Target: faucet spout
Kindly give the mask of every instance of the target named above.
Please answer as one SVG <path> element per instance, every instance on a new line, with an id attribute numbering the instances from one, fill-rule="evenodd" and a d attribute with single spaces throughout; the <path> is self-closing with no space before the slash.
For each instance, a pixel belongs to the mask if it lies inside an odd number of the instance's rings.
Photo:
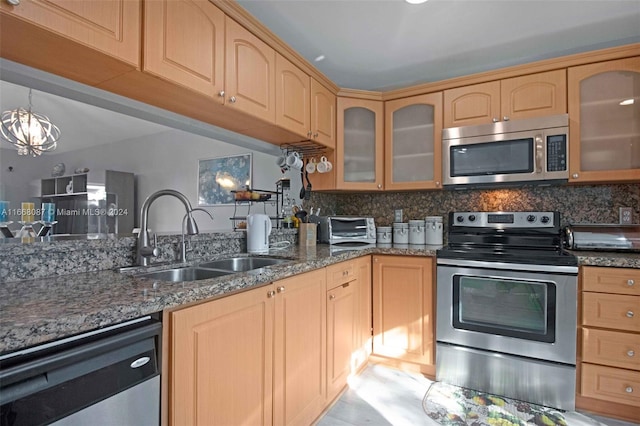
<path id="1" fill-rule="evenodd" d="M 140 222 L 140 231 L 138 235 L 137 254 L 137 264 L 140 266 L 148 266 L 150 257 L 159 255 L 157 248 L 150 244 L 150 239 L 148 231 L 148 214 L 150 206 L 156 199 L 162 196 L 169 195 L 179 199 L 183 204 L 187 213 L 187 231 L 190 235 L 194 235 L 198 233 L 198 228 L 192 216 L 193 209 L 189 201 L 185 195 L 177 191 L 169 189 L 164 189 L 155 192 L 145 199 L 141 209 Z"/>

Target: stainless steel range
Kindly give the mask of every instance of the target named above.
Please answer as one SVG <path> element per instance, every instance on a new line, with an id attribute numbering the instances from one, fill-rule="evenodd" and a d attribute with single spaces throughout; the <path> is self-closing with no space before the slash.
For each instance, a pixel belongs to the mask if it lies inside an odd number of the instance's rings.
<path id="1" fill-rule="evenodd" d="M 449 214 L 448 246 L 437 251 L 437 323 L 436 380 L 538 404 L 568 410 L 575 409 L 577 300 L 577 258 L 562 249 L 559 212 L 454 212 Z"/>

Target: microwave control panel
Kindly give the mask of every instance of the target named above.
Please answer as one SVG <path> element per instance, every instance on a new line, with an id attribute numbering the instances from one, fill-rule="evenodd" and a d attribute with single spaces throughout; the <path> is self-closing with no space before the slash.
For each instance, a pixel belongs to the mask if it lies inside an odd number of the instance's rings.
<path id="1" fill-rule="evenodd" d="M 551 172 L 558 171 L 563 171 L 567 170 L 567 134 L 561 134 L 559 135 L 555 135 L 547 136 L 547 171 Z"/>

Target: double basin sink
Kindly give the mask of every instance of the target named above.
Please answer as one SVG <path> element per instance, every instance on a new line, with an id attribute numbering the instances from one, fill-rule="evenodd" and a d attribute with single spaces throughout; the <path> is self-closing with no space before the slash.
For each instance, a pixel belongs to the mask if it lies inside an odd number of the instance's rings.
<path id="1" fill-rule="evenodd" d="M 223 276 L 241 272 L 246 272 L 260 269 L 269 266 L 277 265 L 293 261 L 288 259 L 269 257 L 233 257 L 207 262 L 201 263 L 195 266 L 188 266 L 138 274 L 135 275 L 136 277 L 171 282 L 195 281 Z"/>

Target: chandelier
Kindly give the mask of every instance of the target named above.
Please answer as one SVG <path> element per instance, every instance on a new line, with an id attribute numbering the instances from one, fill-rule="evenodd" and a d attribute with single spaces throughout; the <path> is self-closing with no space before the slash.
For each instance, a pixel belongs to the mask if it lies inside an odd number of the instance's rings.
<path id="1" fill-rule="evenodd" d="M 13 110 L 4 111 L 1 116 L 0 132 L 3 138 L 16 147 L 19 155 L 31 155 L 35 157 L 40 155 L 44 152 L 55 149 L 61 133 L 57 126 L 52 123 L 49 118 L 41 114 L 36 113 L 32 111 L 32 92 L 29 88 L 29 105 L 28 109 L 20 107 Z"/>

